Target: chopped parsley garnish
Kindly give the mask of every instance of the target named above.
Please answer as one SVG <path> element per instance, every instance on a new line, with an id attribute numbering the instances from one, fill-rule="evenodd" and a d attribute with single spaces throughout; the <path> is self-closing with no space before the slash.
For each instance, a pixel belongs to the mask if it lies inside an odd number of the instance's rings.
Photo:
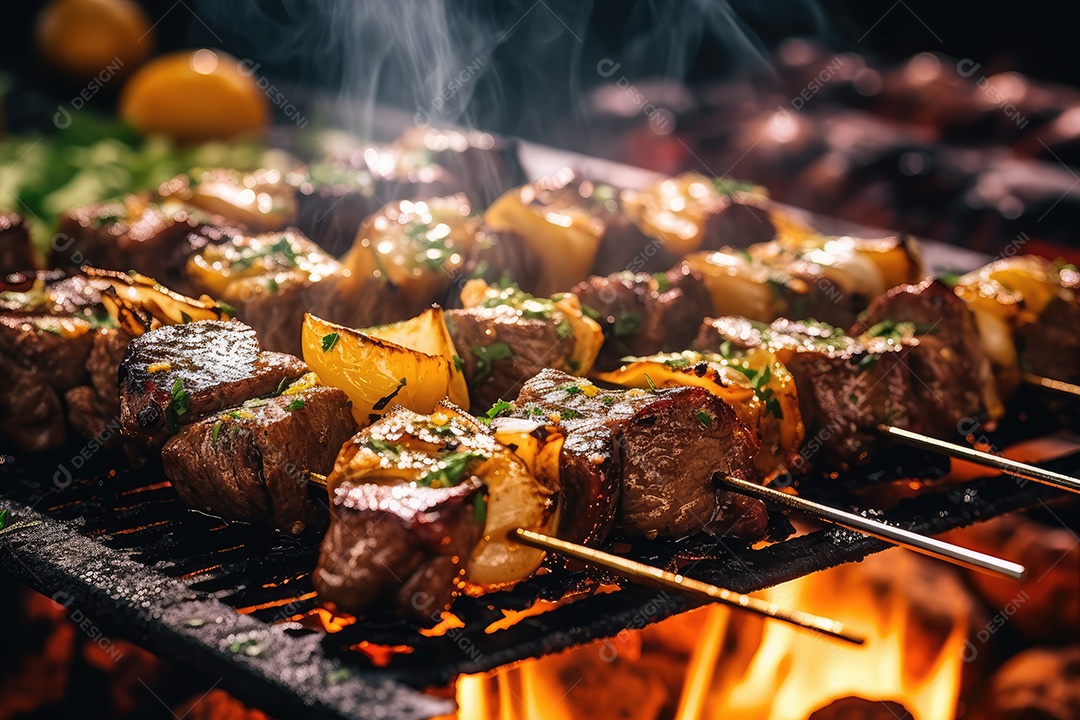
<path id="1" fill-rule="evenodd" d="M 483 416 L 477 418 L 483 423 L 488 424 L 494 419 L 512 408 L 512 404 L 504 400 L 499 399 Z"/>
<path id="2" fill-rule="evenodd" d="M 733 364 L 729 366 L 742 373 L 749 379 L 755 394 L 763 404 L 765 411 L 778 419 L 783 419 L 783 411 L 773 389 L 767 386 L 773 377 L 771 366 L 767 366 L 760 372 L 746 365 Z"/>
<path id="3" fill-rule="evenodd" d="M 561 419 L 566 420 L 580 419 L 583 415 L 581 413 L 573 409 L 569 408 L 562 408 L 559 412 L 558 410 Z"/>
<path id="4" fill-rule="evenodd" d="M 328 352 L 335 346 L 339 339 L 339 333 L 330 333 L 322 337 L 321 342 L 322 352 Z"/>
<path id="5" fill-rule="evenodd" d="M 556 334 L 561 339 L 565 339 L 573 334 L 573 328 L 569 320 L 564 317 L 556 326 Z"/>
<path id="6" fill-rule="evenodd" d="M 588 305 L 582 304 L 582 314 L 597 322 L 601 321 L 602 317 L 598 311 Z"/>
<path id="7" fill-rule="evenodd" d="M 453 355 L 453 361 L 455 370 L 459 372 L 463 371 L 464 367 L 464 362 L 463 358 L 457 355 Z"/>
<path id="8" fill-rule="evenodd" d="M 601 400 L 604 404 L 608 406 L 612 406 L 615 402 L 615 397 L 610 395 L 606 395 L 601 398 Z"/>
<path id="9" fill-rule="evenodd" d="M 421 475 L 416 481 L 417 485 L 429 487 L 452 487 L 458 485 L 462 480 L 469 465 L 476 459 L 488 459 L 481 453 L 470 451 L 464 451 L 449 455 L 439 461 L 435 467 Z"/>
<path id="10" fill-rule="evenodd" d="M 485 382 L 491 374 L 495 362 L 513 357 L 513 352 L 508 344 L 502 342 L 495 342 L 487 346 L 473 345 L 470 349 L 476 360 L 476 366 L 473 380 L 477 385 Z"/>
<path id="11" fill-rule="evenodd" d="M 953 272 L 944 272 L 940 274 L 938 279 L 949 288 L 955 288 L 959 283 L 961 275 Z"/>
<path id="12" fill-rule="evenodd" d="M 558 388 L 561 390 L 572 396 L 572 395 L 577 394 L 582 392 L 581 387 L 575 384 L 566 384 Z"/>
<path id="13" fill-rule="evenodd" d="M 712 417 L 705 409 L 700 409 L 695 412 L 695 416 L 701 426 L 705 429 L 711 429 L 712 425 Z"/>
<path id="14" fill-rule="evenodd" d="M 7 527 L 10 516 L 10 512 L 7 508 L 3 510 L 0 510 L 0 529 Z"/>
<path id="15" fill-rule="evenodd" d="M 179 430 L 180 423 L 179 418 L 188 412 L 190 403 L 190 396 L 188 392 L 183 389 L 183 378 L 177 378 L 171 389 L 171 401 L 165 409 L 165 422 L 167 430 L 172 434 L 176 434 Z"/>
<path id="16" fill-rule="evenodd" d="M 646 372 L 643 376 L 646 383 L 650 392 L 656 393 L 657 389 L 653 381 L 649 375 Z"/>
<path id="17" fill-rule="evenodd" d="M 671 289 L 672 283 L 665 273 L 659 272 L 652 275 L 657 284 L 657 291 L 660 293 L 664 293 Z"/>
<path id="18" fill-rule="evenodd" d="M 635 335 L 638 331 L 642 322 L 643 318 L 642 314 L 638 312 L 626 312 L 616 315 L 612 324 L 612 332 L 615 337 L 621 338 Z"/>
<path id="19" fill-rule="evenodd" d="M 663 364 L 670 368 L 677 369 L 688 367 L 691 363 L 690 359 L 684 356 L 678 355 L 668 358 L 663 361 Z"/>
<path id="20" fill-rule="evenodd" d="M 278 283 L 275 278 L 272 277 L 268 279 L 266 284 L 268 292 L 272 294 L 276 294 L 280 288 Z"/>
<path id="21" fill-rule="evenodd" d="M 220 432 L 223 426 L 223 422 L 220 420 L 215 423 L 212 429 L 211 434 L 211 440 L 212 444 L 217 442 Z"/>
<path id="22" fill-rule="evenodd" d="M 382 438 L 375 436 L 369 436 L 364 443 L 365 447 L 380 455 L 385 456 L 393 462 L 398 462 L 404 449 L 401 445 L 390 442 Z"/>
<path id="23" fill-rule="evenodd" d="M 218 306 L 227 318 L 232 318 L 236 316 L 236 312 L 235 308 L 228 304 L 221 302 L 217 302 Z"/>
<path id="24" fill-rule="evenodd" d="M 285 409 L 288 411 L 295 411 L 301 409 L 305 406 L 305 402 L 304 398 L 300 397 L 296 397 L 287 404 Z"/>
<path id="25" fill-rule="evenodd" d="M 278 260 L 284 265 L 290 267 L 297 267 L 297 261 L 300 256 L 292 247 L 287 237 L 282 236 L 276 243 L 253 250 L 249 248 L 245 248 L 240 251 L 240 257 L 231 263 L 231 270 L 241 270 L 250 268 L 259 260 L 265 258 L 274 258 Z"/>

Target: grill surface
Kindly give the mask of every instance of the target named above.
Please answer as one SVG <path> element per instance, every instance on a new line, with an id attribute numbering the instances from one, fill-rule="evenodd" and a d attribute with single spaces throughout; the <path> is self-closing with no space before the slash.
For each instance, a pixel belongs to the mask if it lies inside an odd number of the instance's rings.
<path id="1" fill-rule="evenodd" d="M 420 690 L 448 685 L 458 674 L 486 671 L 510 663 L 645 626 L 696 606 L 686 598 L 635 586 L 616 589 L 612 579 L 587 572 L 554 571 L 483 599 L 460 598 L 452 608 L 461 625 L 426 634 L 394 618 L 368 618 L 328 633 L 315 599 L 309 575 L 316 562 L 318 537 L 289 538 L 244 523 L 227 523 L 183 507 L 158 469 L 131 471 L 121 459 L 77 445 L 45 457 L 4 457 L 0 467 L 0 508 L 10 509 L 19 527 L 0 534 L 0 568 L 45 594 L 87 615 L 107 629 L 183 666 L 199 669 L 247 702 L 267 709 L 274 717 L 428 717 L 453 711 L 451 702 Z M 881 551 L 886 543 L 831 527 L 754 550 L 713 538 L 620 545 L 614 549 L 668 567 L 679 557 L 683 573 L 741 592 L 750 592 Z M 932 488 L 878 516 L 923 533 L 934 534 L 1061 496 L 1053 491 L 1003 478 L 990 478 L 966 484 Z M 569 163 L 587 167 L 592 174 L 629 184 L 625 169 L 526 146 L 522 156 L 531 175 L 538 176 Z M 1002 429 L 993 439 L 996 446 L 1055 430 L 1059 419 L 1041 411 Z M 970 268 L 982 258 L 931 242 L 926 248 L 927 262 L 934 269 Z M 1046 465 L 1060 472 L 1080 474 L 1079 452 Z M 509 622 L 506 615 L 531 609 L 538 600 L 553 601 L 541 611 Z M 574 602 L 556 602 L 571 594 Z"/>

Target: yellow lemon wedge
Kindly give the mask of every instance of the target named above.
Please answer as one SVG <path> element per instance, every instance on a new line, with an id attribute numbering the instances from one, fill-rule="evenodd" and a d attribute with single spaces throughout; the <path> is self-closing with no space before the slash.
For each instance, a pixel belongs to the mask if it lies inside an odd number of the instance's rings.
<path id="1" fill-rule="evenodd" d="M 268 98 L 260 89 L 251 70 L 235 58 L 221 51 L 206 48 L 164 55 L 145 64 L 126 83 L 120 98 L 120 116 L 140 132 L 165 134 L 180 140 L 195 141 L 232 138 L 239 135 L 255 133 L 265 128 L 269 120 Z"/>
<path id="2" fill-rule="evenodd" d="M 468 395 L 463 378 L 455 368 L 453 346 L 439 310 L 433 317 L 425 314 L 406 322 L 371 330 L 357 330 L 326 321 L 309 314 L 305 316 L 302 332 L 303 359 L 325 384 L 342 389 L 351 399 L 353 416 L 362 427 L 377 421 L 389 408 L 399 404 L 418 413 L 431 413 L 439 402 L 447 398 L 464 408 L 468 408 Z M 440 326 L 444 338 L 429 336 Z M 428 327 L 427 334 L 419 328 Z M 386 337 L 374 335 L 382 332 Z"/>

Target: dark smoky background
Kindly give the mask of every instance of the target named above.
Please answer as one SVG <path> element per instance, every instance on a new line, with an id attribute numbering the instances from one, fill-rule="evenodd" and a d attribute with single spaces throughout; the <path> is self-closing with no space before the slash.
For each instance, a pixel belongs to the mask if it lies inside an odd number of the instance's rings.
<path id="1" fill-rule="evenodd" d="M 1071 10 L 1049 1 L 972 3 L 913 0 L 862 2 L 855 0 L 786 0 L 782 2 L 695 0 L 664 2 L 657 0 L 244 0 L 142 0 L 154 26 L 159 51 L 197 46 L 215 47 L 261 64 L 260 72 L 287 86 L 412 109 L 427 108 L 434 117 L 557 143 L 568 118 L 578 119 L 577 133 L 590 134 L 583 93 L 609 79 L 597 72 L 597 64 L 607 58 L 619 64 L 618 75 L 634 83 L 662 78 L 701 83 L 734 76 L 751 77 L 763 87 L 775 81 L 770 54 L 786 37 L 812 37 L 834 50 L 857 52 L 886 65 L 922 51 L 940 52 L 999 69 L 1013 69 L 1075 85 L 1080 83 Z M 16 89 L 67 91 L 56 78 L 41 72 L 33 51 L 33 20 L 43 3 L 8 3 L 5 8 L 6 37 L 0 51 L 4 68 L 13 74 Z M 455 78 L 468 76 L 464 86 L 433 108 Z M 34 118 L 9 102 L 9 116 L 28 123 Z M 361 132 L 367 119 L 361 114 L 354 119 Z M 32 111 L 33 97 L 22 98 Z"/>

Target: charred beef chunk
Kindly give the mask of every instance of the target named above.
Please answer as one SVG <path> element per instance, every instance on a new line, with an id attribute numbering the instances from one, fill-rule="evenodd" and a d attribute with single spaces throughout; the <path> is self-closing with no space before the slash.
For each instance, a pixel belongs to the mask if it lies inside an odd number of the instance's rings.
<path id="1" fill-rule="evenodd" d="M 325 317 L 335 318 L 334 295 L 341 277 L 341 264 L 292 227 L 286 230 L 254 236 L 240 235 L 227 242 L 208 246 L 188 260 L 186 273 L 195 290 L 233 305 L 237 318 L 254 328 L 263 347 L 272 351 L 301 355 L 300 337 L 304 313 L 309 312 Z"/>
<path id="2" fill-rule="evenodd" d="M 89 384 L 75 387 L 67 391 L 64 396 L 70 423 L 81 436 L 96 439 L 107 447 L 116 447 L 119 442 L 120 409 L 119 394 L 118 369 L 127 352 L 131 337 L 126 331 L 116 328 L 101 328 L 96 331 L 91 351 L 86 363 Z"/>
<path id="3" fill-rule="evenodd" d="M 343 446 L 327 483 L 332 505 L 330 529 L 324 539 L 313 583 L 322 598 L 345 612 L 360 613 L 380 604 L 412 618 L 436 619 L 462 581 L 481 591 L 506 587 L 534 573 L 544 555 L 513 543 L 506 535 L 516 526 L 551 532 L 555 518 L 554 489 L 537 482 L 522 459 L 496 440 L 489 429 L 451 405 L 443 403 L 428 417 L 397 407 Z"/>
<path id="4" fill-rule="evenodd" d="M 23 219 L 17 212 L 0 213 L 0 278 L 4 278 L 11 273 L 33 271 L 37 266 L 36 258 L 32 243 Z"/>
<path id="5" fill-rule="evenodd" d="M 189 256 L 207 243 L 224 241 L 233 233 L 223 221 L 219 223 L 199 211 L 174 201 L 160 204 L 150 202 L 147 197 L 129 196 L 123 200 L 94 204 L 72 210 L 61 219 L 56 242 L 49 259 L 50 265 L 57 267 L 88 265 L 108 269 L 127 271 L 132 268 L 182 292 L 188 292 L 183 271 Z"/>
<path id="6" fill-rule="evenodd" d="M 1080 303 L 1067 301 L 1055 296 L 1040 315 L 1037 322 L 1019 326 L 1014 334 L 1021 367 L 1025 371 L 1044 377 L 1080 384 L 1080 335 L 1077 331 L 1080 326 Z M 1080 286 L 1073 291 L 1080 295 Z"/>
<path id="7" fill-rule="evenodd" d="M 185 427 L 165 444 L 162 453 L 164 473 L 186 505 L 224 518 L 268 523 L 275 528 L 294 534 L 321 524 L 319 508 L 310 498 L 307 472 L 330 473 L 339 448 L 356 431 L 349 400 L 343 391 L 321 385 L 262 399 L 254 399 Z"/>
<path id="8" fill-rule="evenodd" d="M 417 128 L 405 132 L 397 142 L 396 147 L 431 158 L 432 162 L 446 169 L 450 175 L 457 179 L 460 187 L 477 206 L 486 207 L 507 190 L 526 181 L 526 177 L 519 160 L 517 142 L 504 139 L 482 132 L 465 132 L 427 128 Z"/>
<path id="9" fill-rule="evenodd" d="M 297 208 L 296 227 L 315 243 L 335 257 L 343 255 L 355 242 L 358 229 L 364 220 L 393 198 L 380 199 L 370 171 L 353 169 L 343 165 L 321 164 L 312 167 L 308 175 L 297 184 L 296 195 Z"/>
<path id="10" fill-rule="evenodd" d="M 323 542 L 313 580 L 320 597 L 342 611 L 358 613 L 385 602 L 403 616 L 424 618 L 436 615 L 449 602 L 455 580 L 461 573 L 461 559 L 467 557 L 481 536 L 484 524 L 476 522 L 474 509 L 481 487 L 480 479 L 470 478 L 452 487 L 424 487 L 411 484 L 383 484 L 343 481 L 336 489 L 332 499 L 331 524 Z"/>
<path id="11" fill-rule="evenodd" d="M 583 374 L 590 370 L 603 341 L 602 331 L 594 321 L 584 316 L 576 297 L 566 294 L 552 299 L 534 297 L 515 288 L 494 288 L 479 280 L 473 280 L 466 285 L 461 295 L 465 309 L 449 310 L 445 316 L 455 347 L 462 358 L 462 370 L 469 388 L 471 402 L 474 407 L 487 408 L 500 399 L 511 399 L 517 396 L 523 382 L 546 367 Z"/>
<path id="12" fill-rule="evenodd" d="M 0 395 L 0 433 L 22 450 L 34 452 L 58 447 L 66 441 L 67 435 L 62 400 L 65 392 L 85 382 L 86 374 L 85 364 L 93 346 L 95 332 L 87 321 L 73 316 L 3 313 L 0 317 L 0 364 L 8 383 L 8 389 Z"/>
<path id="13" fill-rule="evenodd" d="M 915 334 L 922 349 L 911 353 L 912 370 L 945 409 L 949 409 L 948 417 L 997 418 L 1004 414 L 1004 406 L 996 391 L 992 366 L 983 346 L 973 313 L 949 287 L 934 279 L 928 279 L 918 284 L 897 286 L 873 301 L 851 331 L 851 335 L 885 336 L 899 338 L 906 334 Z"/>
<path id="14" fill-rule="evenodd" d="M 666 255 L 673 258 L 693 252 L 712 250 L 727 246 L 744 248 L 752 244 L 770 241 L 776 234 L 767 205 L 768 201 L 759 189 L 750 184 L 722 178 L 711 178 L 695 173 L 686 173 L 674 178 L 667 178 L 643 190 L 623 190 L 621 199 L 627 214 L 646 234 L 661 241 Z"/>
<path id="15" fill-rule="evenodd" d="M 420 201 L 407 200 L 388 204 L 365 220 L 356 235 L 356 243 L 341 260 L 345 273 L 338 287 L 337 301 L 328 311 L 329 318 L 343 325 L 359 327 L 387 324 L 414 317 L 435 303 L 444 303 L 478 240 L 479 218 L 471 214 L 470 205 L 463 194 Z"/>
<path id="16" fill-rule="evenodd" d="M 607 276 L 593 276 L 575 286 L 571 292 L 579 298 L 585 311 L 599 323 L 604 332 L 605 342 L 595 365 L 602 370 L 609 370 L 619 366 L 623 357 L 652 355 L 660 352 L 685 350 L 694 338 L 703 319 L 708 315 L 711 305 L 708 293 L 699 275 L 683 263 L 665 273 L 656 275 L 623 273 Z"/>
<path id="17" fill-rule="evenodd" d="M 913 326 L 854 338 L 844 335 L 841 329 L 813 321 L 779 320 L 768 326 L 739 317 L 726 317 L 707 320 L 694 343 L 694 349 L 735 357 L 754 352 L 755 348 L 766 347 L 785 365 L 793 377 L 806 430 L 804 458 L 823 468 L 842 470 L 867 461 L 888 445 L 876 430 L 877 424 L 889 424 L 940 437 L 953 436 L 966 408 L 958 407 L 956 367 L 943 360 L 940 345 L 931 342 L 923 343 L 913 335 Z"/>
<path id="18" fill-rule="evenodd" d="M 202 321 L 180 325 L 160 327 L 132 340 L 119 371 L 122 433 L 135 449 L 157 449 L 183 425 L 194 423 L 208 415 L 240 404 L 246 400 L 270 394 L 307 372 L 307 366 L 296 357 L 261 350 L 254 329 L 235 321 Z"/>
<path id="19" fill-rule="evenodd" d="M 761 503 L 733 503 L 711 480 L 717 472 L 753 481 L 758 479 L 753 460 L 759 444 L 755 435 L 742 425 L 729 405 L 702 388 L 684 387 L 653 391 L 603 391 L 584 379 L 547 369 L 526 383 L 509 417 L 548 421 L 565 436 L 560 461 L 567 537 L 583 542 L 598 542 L 606 536 L 616 515 L 622 531 L 631 536 L 682 536 L 701 531 L 747 539 L 761 538 L 768 524 L 764 507 Z"/>

